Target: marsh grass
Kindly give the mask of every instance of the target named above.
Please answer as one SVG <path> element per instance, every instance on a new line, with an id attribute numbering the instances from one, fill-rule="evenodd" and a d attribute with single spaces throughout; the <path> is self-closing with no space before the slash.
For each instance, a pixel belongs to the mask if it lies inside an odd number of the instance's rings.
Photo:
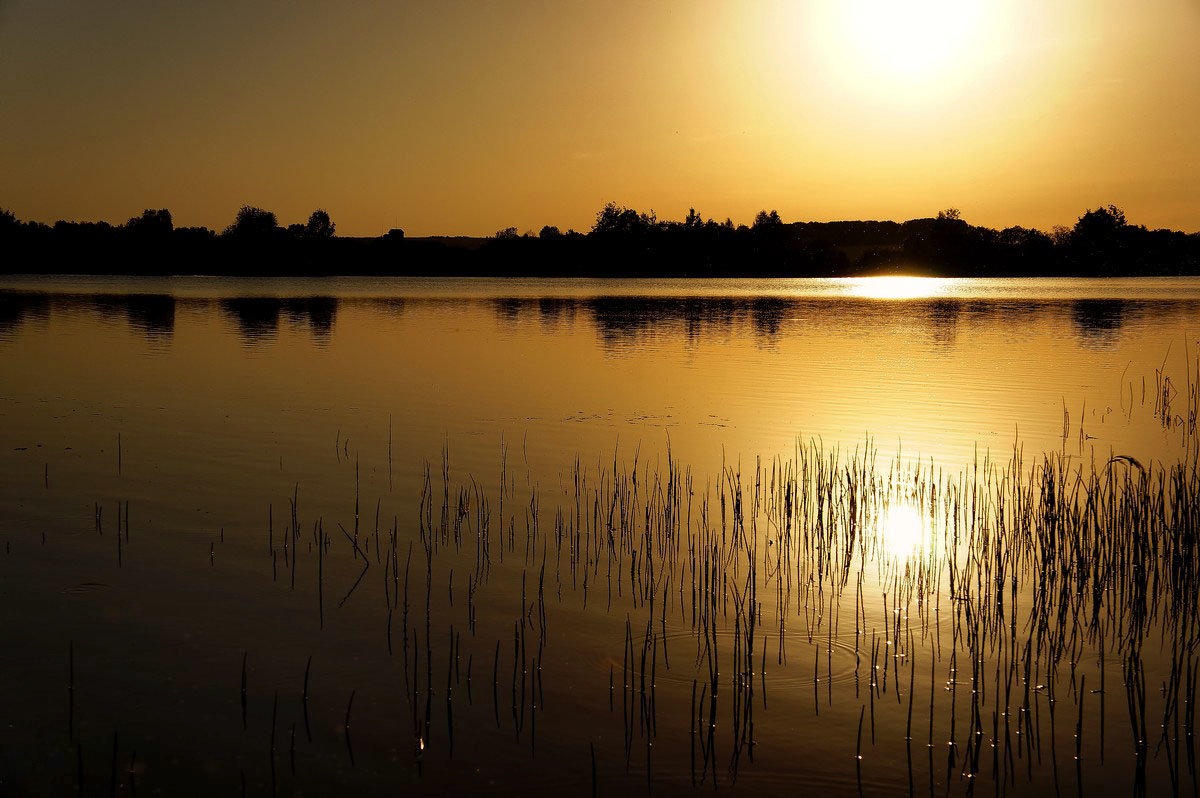
<path id="1" fill-rule="evenodd" d="M 984 779 L 997 794 L 1035 784 L 1084 793 L 1091 767 L 1105 765 L 1109 714 L 1124 717 L 1119 766 L 1136 794 L 1164 783 L 1174 792 L 1196 790 L 1195 734 L 1200 620 L 1200 363 L 1190 362 L 1182 384 L 1158 371 L 1149 408 L 1167 434 L 1178 435 L 1177 459 L 1144 462 L 1125 452 L 1084 453 L 1086 407 L 1075 421 L 1064 406 L 1062 449 L 1028 457 L 1018 442 L 1004 460 L 983 452 L 959 470 L 902 454 L 884 459 L 869 437 L 849 448 L 801 438 L 786 457 L 726 462 L 703 479 L 667 447 L 662 456 L 573 462 L 548 489 L 510 465 L 507 447 L 501 449 L 495 484 L 453 478 L 448 447 L 423 468 L 413 519 L 381 518 L 382 496 L 375 503 L 374 523 L 362 523 L 359 459 L 339 433 L 334 449 L 338 464 L 354 462 L 353 519 L 326 535 L 323 517 L 303 514 L 298 483 L 287 498 L 290 512 L 277 536 L 271 502 L 267 514 L 270 584 L 282 593 L 317 594 L 309 632 L 325 636 L 352 612 L 378 619 L 379 654 L 393 664 L 406 734 L 402 758 L 420 776 L 430 762 L 469 759 L 476 752 L 455 742 L 491 726 L 532 762 L 546 760 L 539 735 L 568 691 L 595 703 L 579 742 L 579 791 L 609 782 L 612 768 L 643 778 L 647 790 L 677 785 L 678 761 L 659 766 L 660 750 L 680 753 L 689 786 L 732 786 L 757 766 L 765 734 L 781 728 L 767 708 L 794 712 L 800 694 L 825 732 L 820 755 L 842 762 L 845 785 L 864 792 L 897 773 L 882 752 L 900 750 L 898 784 L 957 785 L 970 795 Z M 573 654 L 567 620 L 585 618 L 612 655 L 587 684 L 559 680 Z M 288 772 L 296 779 L 315 745 L 309 708 L 313 657 L 307 657 L 300 697 L 307 748 L 297 754 L 294 722 L 290 723 Z M 76 725 L 75 640 L 68 645 L 67 739 L 75 743 L 82 792 L 83 756 Z M 491 711 L 473 705 L 473 657 L 492 655 Z M 357 766 L 350 725 L 358 687 L 350 690 L 341 729 L 349 766 Z M 126 564 L 130 514 L 127 500 L 117 511 L 118 566 Z M 279 690 L 272 686 L 269 768 L 274 793 Z M 240 688 L 241 727 L 249 728 L 248 651 L 243 651 Z M 103 506 L 94 503 L 95 532 L 104 536 Z M 325 582 L 345 594 L 326 608 Z M 297 583 L 301 559 L 314 557 L 309 576 Z M 386 448 L 391 491 L 392 432 L 389 418 Z M 366 721 L 354 734 L 360 745 L 373 734 Z M 299 545 L 302 525 L 313 532 L 305 551 Z M 361 685 L 366 707 L 378 685 Z M 1135 390 L 1122 388 L 1132 415 Z M 373 560 L 382 576 L 367 579 Z"/>

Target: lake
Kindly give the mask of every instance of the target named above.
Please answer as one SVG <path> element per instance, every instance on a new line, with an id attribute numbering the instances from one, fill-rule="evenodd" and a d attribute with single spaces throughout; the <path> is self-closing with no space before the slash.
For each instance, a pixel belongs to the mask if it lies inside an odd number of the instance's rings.
<path id="1" fill-rule="evenodd" d="M 1195 791 L 1194 726 L 1198 656 L 1200 279 L 928 279 L 678 280 L 45 278 L 0 279 L 0 627 L 7 642 L 0 664 L 0 792 L 193 794 L 466 793 L 533 794 L 718 791 L 779 794 L 1160 793 Z"/>

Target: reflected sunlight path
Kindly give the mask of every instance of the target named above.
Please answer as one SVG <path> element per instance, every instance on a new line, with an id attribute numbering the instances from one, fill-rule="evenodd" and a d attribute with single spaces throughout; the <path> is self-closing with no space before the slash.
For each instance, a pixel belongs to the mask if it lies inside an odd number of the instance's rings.
<path id="1" fill-rule="evenodd" d="M 944 278 L 905 276 L 879 276 L 875 277 L 853 278 L 849 281 L 849 293 L 854 296 L 875 299 L 909 299 L 937 297 L 948 293 L 952 280 Z"/>

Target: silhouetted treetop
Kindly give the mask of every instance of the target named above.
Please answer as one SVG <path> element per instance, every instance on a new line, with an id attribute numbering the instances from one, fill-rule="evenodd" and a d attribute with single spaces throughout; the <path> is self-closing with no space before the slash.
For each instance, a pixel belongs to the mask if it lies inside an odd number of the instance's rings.
<path id="1" fill-rule="evenodd" d="M 175 228 L 173 236 L 177 239 L 195 242 L 215 239 L 217 235 L 216 232 L 206 227 L 187 227 Z"/>
<path id="2" fill-rule="evenodd" d="M 333 238 L 335 231 L 335 225 L 326 211 L 322 209 L 316 209 L 310 216 L 305 226 L 305 234 L 308 238 L 315 239 L 324 239 Z"/>
<path id="3" fill-rule="evenodd" d="M 592 232 L 603 236 L 644 234 L 657 225 L 657 219 L 653 211 L 647 214 L 609 202 L 598 213 Z"/>
<path id="4" fill-rule="evenodd" d="M 174 228 L 171 213 L 167 208 L 161 209 L 145 209 L 140 216 L 131 217 L 123 226 L 128 230 L 141 235 L 169 235 Z"/>
<path id="5" fill-rule="evenodd" d="M 272 234 L 278 227 L 278 222 L 274 213 L 260 208 L 249 206 L 242 206 L 237 213 L 234 222 L 224 230 L 224 235 L 240 237 L 260 237 Z"/>
<path id="6" fill-rule="evenodd" d="M 1126 217 L 1123 211 L 1114 205 L 1088 210 L 1078 219 L 1074 229 L 1075 234 L 1085 236 L 1103 236 L 1110 235 L 1127 225 Z"/>
<path id="7" fill-rule="evenodd" d="M 773 209 L 769 212 L 765 210 L 760 210 L 755 217 L 752 229 L 761 229 L 769 227 L 781 227 L 783 223 L 777 211 Z"/>

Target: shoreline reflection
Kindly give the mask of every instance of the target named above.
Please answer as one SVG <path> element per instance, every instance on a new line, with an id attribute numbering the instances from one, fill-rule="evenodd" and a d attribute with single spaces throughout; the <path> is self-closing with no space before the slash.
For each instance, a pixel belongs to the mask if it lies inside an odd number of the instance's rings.
<path id="1" fill-rule="evenodd" d="M 308 329 L 318 346 L 332 343 L 338 312 L 345 307 L 395 319 L 416 308 L 488 308 L 503 327 L 534 320 L 548 332 L 573 330 L 583 323 L 594 330 L 601 346 L 611 354 L 633 351 L 652 340 L 679 337 L 693 344 L 705 339 L 727 339 L 735 330 L 748 329 L 760 345 L 770 347 L 783 337 L 802 335 L 819 326 L 836 335 L 854 338 L 887 329 L 920 336 L 934 349 L 953 349 L 961 332 L 981 323 L 1001 323 L 1014 330 L 1048 320 L 1060 319 L 1081 347 L 1097 350 L 1114 349 L 1129 324 L 1200 316 L 1200 299 L 1065 299 L 961 298 L 944 289 L 945 279 L 906 278 L 874 278 L 865 295 L 801 297 L 737 295 L 725 296 L 602 295 L 575 297 L 432 297 L 424 296 L 346 297 L 327 295 L 281 297 L 252 295 L 211 299 L 147 293 L 61 293 L 0 289 L 0 342 L 15 337 L 27 322 L 45 322 L 52 317 L 91 313 L 106 322 L 118 321 L 161 348 L 172 341 L 180 308 L 220 313 L 244 345 L 255 347 L 273 341 L 282 322 Z"/>

